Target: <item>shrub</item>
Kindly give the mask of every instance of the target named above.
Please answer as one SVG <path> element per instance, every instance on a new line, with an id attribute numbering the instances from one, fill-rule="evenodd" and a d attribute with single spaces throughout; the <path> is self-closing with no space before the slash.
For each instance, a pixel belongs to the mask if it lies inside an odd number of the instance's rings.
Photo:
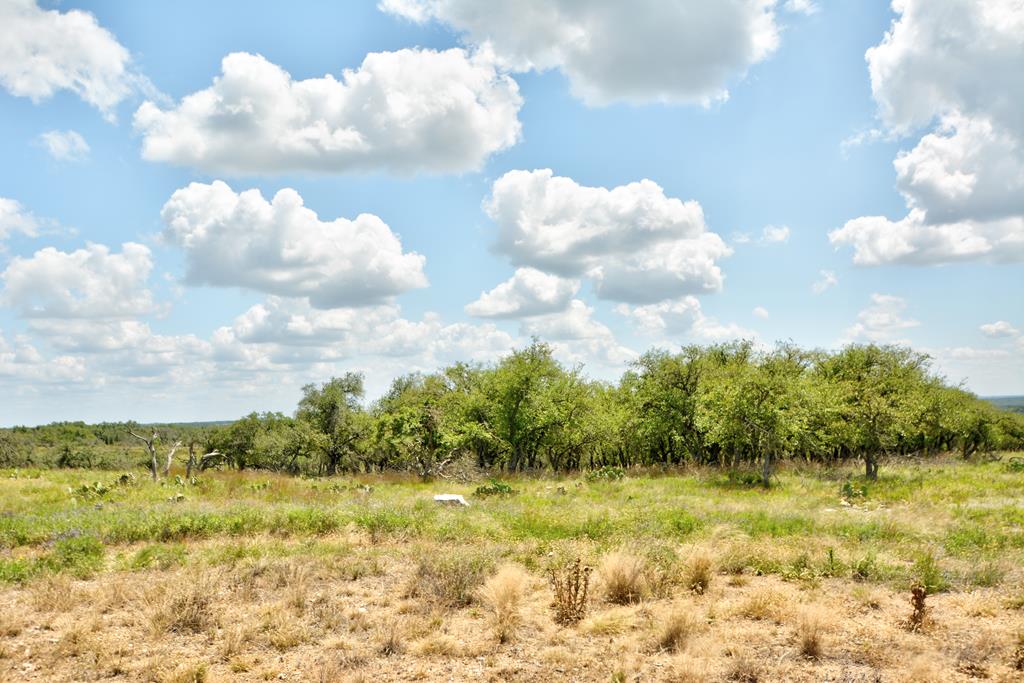
<path id="1" fill-rule="evenodd" d="M 605 465 L 598 469 L 589 471 L 586 476 L 586 480 L 591 483 L 601 481 L 616 481 L 625 478 L 625 471 L 622 467 L 609 466 Z"/>
<path id="2" fill-rule="evenodd" d="M 54 571 L 66 570 L 80 577 L 87 577 L 102 568 L 105 550 L 103 543 L 98 539 L 92 536 L 78 535 L 70 535 L 56 541 L 49 555 L 44 561 Z"/>
<path id="3" fill-rule="evenodd" d="M 511 496 L 517 492 L 508 484 L 491 478 L 488 483 L 475 488 L 474 495 L 479 497 L 498 496 Z"/>
<path id="4" fill-rule="evenodd" d="M 922 586 L 930 594 L 944 591 L 949 588 L 949 583 L 945 575 L 934 556 L 931 552 L 919 554 L 915 560 L 913 567 L 913 573 L 916 582 Z"/>

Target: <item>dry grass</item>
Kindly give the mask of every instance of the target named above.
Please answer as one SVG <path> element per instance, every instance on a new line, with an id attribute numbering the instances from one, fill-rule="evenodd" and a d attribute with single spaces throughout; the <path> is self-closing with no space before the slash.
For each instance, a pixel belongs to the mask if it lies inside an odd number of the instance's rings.
<path id="1" fill-rule="evenodd" d="M 483 584 L 479 592 L 481 602 L 488 609 L 493 632 L 499 643 L 503 644 L 512 640 L 522 620 L 521 606 L 529 578 L 521 568 L 510 565 L 503 567 Z"/>
<path id="2" fill-rule="evenodd" d="M 649 595 L 649 585 L 646 575 L 646 565 L 643 559 L 624 552 L 613 552 L 603 558 L 598 570 L 604 599 L 613 604 L 625 605 L 636 602 Z"/>
<path id="3" fill-rule="evenodd" d="M 781 623 L 785 610 L 786 598 L 776 590 L 765 587 L 758 587 L 749 592 L 745 598 L 737 607 L 735 611 L 737 615 L 747 619 L 769 621 Z"/>
<path id="4" fill-rule="evenodd" d="M 213 597 L 216 590 L 214 582 L 209 575 L 201 574 L 193 575 L 185 574 L 178 577 L 180 582 L 165 587 L 165 594 L 158 598 L 150 613 L 150 625 L 155 636 L 168 632 L 187 633 L 200 633 L 211 629 L 218 623 L 213 604 Z"/>
<path id="5" fill-rule="evenodd" d="M 817 605 L 809 605 L 803 607 L 799 612 L 797 620 L 797 634 L 798 648 L 801 655 L 810 659 L 817 660 L 823 655 L 826 618 L 826 614 L 823 608 Z"/>
<path id="6" fill-rule="evenodd" d="M 698 629 L 699 623 L 692 613 L 676 609 L 669 613 L 659 626 L 655 646 L 658 650 L 670 652 L 681 652 L 685 647 L 688 641 Z"/>
<path id="7" fill-rule="evenodd" d="M 401 654 L 406 651 L 405 639 L 405 635 L 403 631 L 403 625 L 397 620 L 391 620 L 382 626 L 379 632 L 378 639 L 377 652 L 382 656 L 389 657 L 395 655 Z"/>
<path id="8" fill-rule="evenodd" d="M 459 608 L 472 604 L 475 594 L 489 572 L 491 564 L 491 559 L 480 553 L 440 554 L 435 553 L 423 554 L 419 560 L 416 572 L 406 592 L 409 597 L 424 597 L 442 607 Z"/>
<path id="9" fill-rule="evenodd" d="M 686 565 L 683 578 L 684 585 L 695 594 L 702 595 L 707 591 L 711 583 L 714 573 L 714 562 L 709 553 L 700 550 L 690 558 Z"/>

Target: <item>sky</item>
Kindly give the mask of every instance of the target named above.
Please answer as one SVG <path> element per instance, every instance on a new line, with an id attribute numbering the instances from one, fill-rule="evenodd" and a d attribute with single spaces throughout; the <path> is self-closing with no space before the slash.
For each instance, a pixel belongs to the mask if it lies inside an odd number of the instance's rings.
<path id="1" fill-rule="evenodd" d="M 0 0 L 0 425 L 36 424 L 59 420 L 228 420 L 255 410 L 293 412 L 303 385 L 351 371 L 364 373 L 369 401 L 405 372 L 428 372 L 457 361 L 491 362 L 537 338 L 552 344 L 558 358 L 595 378 L 614 380 L 647 349 L 747 339 L 767 348 L 779 340 L 827 350 L 867 342 L 906 344 L 931 355 L 936 373 L 983 396 L 1024 394 L 1024 7 L 1019 0 L 640 0 L 525 0 L 510 4 L 471 0 L 388 0 L 360 2 L 115 2 Z"/>

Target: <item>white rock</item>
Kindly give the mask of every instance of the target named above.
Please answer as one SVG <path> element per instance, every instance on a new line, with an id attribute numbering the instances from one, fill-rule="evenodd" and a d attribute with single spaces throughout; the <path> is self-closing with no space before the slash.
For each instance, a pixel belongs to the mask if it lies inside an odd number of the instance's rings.
<path id="1" fill-rule="evenodd" d="M 458 505 L 468 507 L 469 504 L 462 495 L 456 494 L 438 494 L 434 496 L 434 501 L 442 504 L 453 505 Z"/>

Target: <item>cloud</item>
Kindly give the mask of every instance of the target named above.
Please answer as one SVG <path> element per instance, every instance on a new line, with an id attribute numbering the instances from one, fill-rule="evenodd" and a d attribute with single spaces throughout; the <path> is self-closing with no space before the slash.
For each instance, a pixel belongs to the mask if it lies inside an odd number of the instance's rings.
<path id="1" fill-rule="evenodd" d="M 1024 262 L 1024 80 L 1017 75 L 1024 71 L 1024 52 L 1019 45 L 1024 26 L 1024 5 L 1015 0 L 897 0 L 893 7 L 900 15 L 881 43 L 866 52 L 873 92 L 882 121 L 892 132 L 908 135 L 923 127 L 932 127 L 911 150 L 901 152 L 894 161 L 898 187 L 908 207 L 907 216 L 898 220 L 876 215 L 856 218 L 828 234 L 833 244 L 854 247 L 854 263 L 871 266 L 892 263 L 931 265 L 961 261 Z"/>
<path id="2" fill-rule="evenodd" d="M 1015 338 L 1021 335 L 1019 330 L 1015 328 L 1008 322 L 1000 320 L 995 322 L 981 325 L 980 330 L 986 337 L 993 338 Z"/>
<path id="3" fill-rule="evenodd" d="M 222 73 L 210 87 L 187 96 L 175 107 L 165 110 L 147 101 L 135 112 L 134 127 L 143 135 L 143 158 L 190 166 L 212 173 L 265 174 L 296 172 L 336 173 L 385 171 L 406 174 L 422 171 L 440 173 L 476 170 L 492 154 L 516 144 L 521 134 L 517 114 L 522 102 L 515 80 L 499 73 L 485 55 L 471 56 L 461 49 L 445 50 L 407 49 L 368 54 L 358 69 L 343 71 L 340 80 L 331 75 L 295 81 L 288 72 L 261 56 L 241 52 L 227 55 L 222 62 Z"/>
<path id="4" fill-rule="evenodd" d="M 769 319 L 769 312 L 764 307 L 758 306 L 752 310 L 752 314 L 756 317 L 763 319 Z"/>
<path id="5" fill-rule="evenodd" d="M 871 297 L 871 304 L 858 314 L 856 323 L 845 331 L 845 342 L 866 341 L 881 343 L 908 343 L 906 339 L 895 337 L 904 330 L 919 326 L 919 321 L 903 318 L 907 304 L 904 299 L 890 295 L 874 293 Z"/>
<path id="6" fill-rule="evenodd" d="M 763 228 L 761 241 L 766 244 L 781 243 L 788 241 L 790 234 L 790 228 L 787 226 L 776 226 L 770 225 Z"/>
<path id="7" fill-rule="evenodd" d="M 513 318 L 564 311 L 580 288 L 579 280 L 568 279 L 549 274 L 528 267 L 517 269 L 512 277 L 488 292 L 483 292 L 478 299 L 465 307 L 466 313 L 479 317 L 504 318 Z"/>
<path id="8" fill-rule="evenodd" d="M 631 349 L 619 344 L 610 328 L 593 318 L 594 309 L 582 301 L 574 298 L 564 312 L 555 313 L 527 318 L 521 326 L 521 335 L 535 337 L 551 342 L 559 359 L 569 363 L 598 363 L 604 365 L 620 365 L 631 361 L 639 355 Z"/>
<path id="9" fill-rule="evenodd" d="M 105 245 L 93 244 L 69 253 L 48 246 L 29 257 L 14 257 L 0 275 L 3 288 L 0 292 L 0 305 L 15 308 L 22 317 L 33 319 L 72 319 L 76 318 L 117 319 L 149 314 L 159 311 L 146 284 L 152 268 L 151 252 L 145 245 L 130 242 L 122 244 L 121 253 L 113 253 Z"/>
<path id="10" fill-rule="evenodd" d="M 762 246 L 787 242 L 790 235 L 790 228 L 787 226 L 781 226 L 767 225 L 762 229 L 761 236 L 756 240 L 756 243 Z M 755 241 L 749 233 L 734 233 L 732 240 L 735 244 L 742 245 L 755 243 Z"/>
<path id="11" fill-rule="evenodd" d="M 716 318 L 705 315 L 698 299 L 693 296 L 687 296 L 676 300 L 632 307 L 622 303 L 615 308 L 616 312 L 626 317 L 640 333 L 651 337 L 682 336 L 702 342 L 724 341 L 742 338 L 755 338 L 757 333 L 733 323 L 721 323 Z"/>
<path id="12" fill-rule="evenodd" d="M 50 156 L 56 160 L 74 162 L 81 161 L 87 158 L 90 151 L 90 147 L 82 136 L 74 130 L 62 131 L 53 130 L 42 133 L 39 138 L 40 142 L 46 149 Z"/>
<path id="13" fill-rule="evenodd" d="M 246 288 L 279 296 L 308 297 L 313 306 L 324 308 L 371 305 L 385 302 L 397 294 L 427 285 L 423 255 L 403 251 L 399 237 L 377 216 L 362 213 L 354 219 L 321 220 L 313 210 L 306 208 L 300 195 L 294 189 L 281 189 L 269 203 L 256 188 L 236 194 L 226 183 L 217 180 L 211 184 L 192 183 L 174 193 L 160 212 L 165 225 L 163 239 L 185 250 L 188 284 Z"/>
<path id="14" fill-rule="evenodd" d="M 834 271 L 828 270 L 819 270 L 820 279 L 812 284 L 812 291 L 816 294 L 820 294 L 832 287 L 836 286 L 838 283 L 838 279 Z"/>
<path id="15" fill-rule="evenodd" d="M 35 236 L 39 227 L 39 221 L 17 201 L 9 198 L 0 197 L 0 248 L 2 248 L 2 242 L 16 232 L 29 236 Z"/>
<path id="16" fill-rule="evenodd" d="M 100 26 L 92 14 L 78 10 L 63 12 L 41 9 L 34 0 L 4 0 L 0 5 L 0 85 L 16 96 L 29 97 L 34 102 L 46 100 L 62 89 L 70 91 L 112 119 L 115 106 L 138 88 L 147 86 L 145 80 L 133 71 L 130 54 L 107 29 Z"/>
<path id="17" fill-rule="evenodd" d="M 378 5 L 385 11 L 420 23 L 435 19 L 452 27 L 467 44 L 493 54 L 501 67 L 514 71 L 560 69 L 568 78 L 572 92 L 589 104 L 665 102 L 699 103 L 705 105 L 728 98 L 728 83 L 742 77 L 749 67 L 764 60 L 776 49 L 779 39 L 774 13 L 776 0 L 719 0 L 710 3 L 699 0 L 578 3 L 573 0 L 528 0 L 511 4 L 469 0 L 382 0 Z"/>
<path id="18" fill-rule="evenodd" d="M 810 16 L 819 12 L 820 8 L 816 3 L 811 0 L 786 0 L 784 7 L 787 12 L 802 14 Z"/>
<path id="19" fill-rule="evenodd" d="M 581 186 L 570 178 L 554 176 L 550 169 L 531 171 L 510 171 L 494 182 L 490 198 L 484 204 L 485 211 L 497 224 L 498 236 L 495 248 L 518 266 L 529 266 L 565 277 L 588 277 L 600 298 L 636 303 L 649 303 L 686 294 L 720 291 L 724 279 L 716 261 L 732 251 L 717 234 L 707 231 L 700 204 L 666 197 L 661 187 L 648 179 L 609 189 Z"/>

